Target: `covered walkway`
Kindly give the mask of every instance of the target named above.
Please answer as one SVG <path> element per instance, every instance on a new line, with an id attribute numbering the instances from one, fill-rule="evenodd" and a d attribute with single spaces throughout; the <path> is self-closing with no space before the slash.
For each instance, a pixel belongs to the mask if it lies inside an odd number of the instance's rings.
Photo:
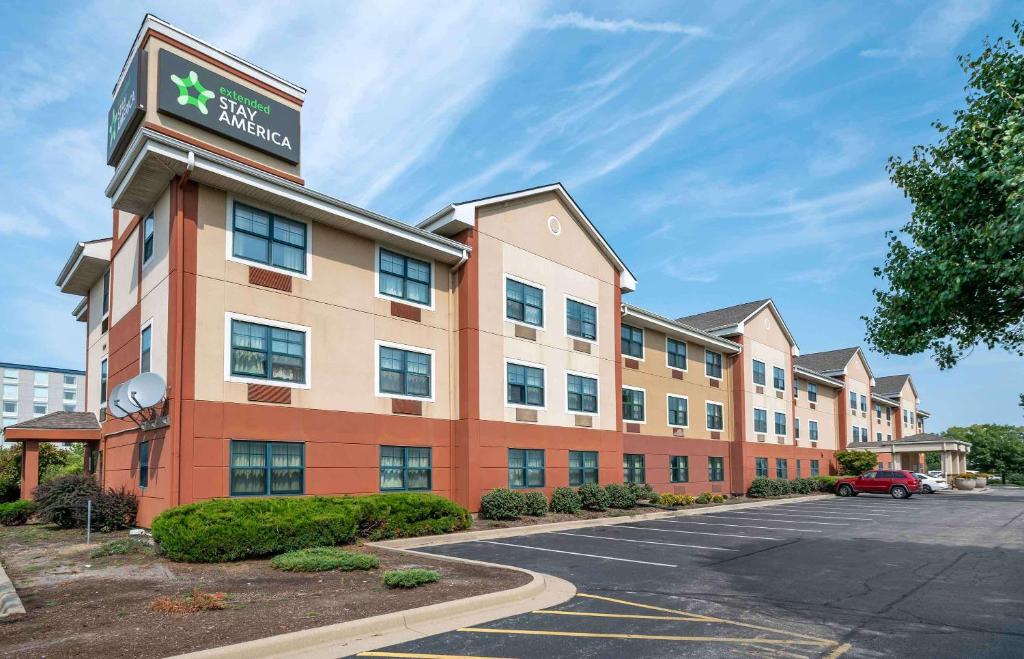
<path id="1" fill-rule="evenodd" d="M 866 450 L 879 455 L 879 468 L 902 469 L 923 472 L 927 470 L 925 458 L 926 453 L 941 453 L 941 470 L 945 476 L 967 472 L 967 457 L 971 447 L 968 443 L 929 433 L 921 433 L 893 441 L 852 443 L 847 448 L 851 450 Z"/>
<path id="2" fill-rule="evenodd" d="M 85 474 L 96 472 L 100 435 L 100 426 L 94 414 L 87 412 L 67 412 L 59 411 L 9 426 L 4 429 L 4 439 L 8 442 L 21 442 L 23 446 L 21 476 L 21 498 L 30 498 L 39 481 L 39 445 L 44 442 L 61 443 L 73 443 L 80 442 L 85 444 L 84 465 Z"/>

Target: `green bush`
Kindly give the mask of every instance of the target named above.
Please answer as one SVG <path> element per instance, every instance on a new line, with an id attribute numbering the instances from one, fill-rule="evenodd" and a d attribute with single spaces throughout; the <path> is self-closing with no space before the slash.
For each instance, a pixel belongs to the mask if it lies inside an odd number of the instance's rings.
<path id="1" fill-rule="evenodd" d="M 86 515 L 86 503 L 89 499 L 96 500 L 103 489 L 93 477 L 82 474 L 61 477 L 39 485 L 34 494 L 37 507 L 37 513 L 41 521 L 53 524 L 61 528 L 84 528 Z"/>
<path id="2" fill-rule="evenodd" d="M 747 493 L 748 496 L 754 498 L 766 498 L 774 495 L 774 481 L 771 480 L 765 477 L 756 477 L 751 483 Z"/>
<path id="3" fill-rule="evenodd" d="M 498 488 L 484 494 L 481 500 L 479 514 L 481 518 L 495 520 L 516 520 L 526 514 L 527 503 L 524 495 L 520 492 L 508 489 Z"/>
<path id="4" fill-rule="evenodd" d="M 711 498 L 711 503 L 723 503 L 727 501 L 727 496 L 722 494 L 713 494 Z"/>
<path id="5" fill-rule="evenodd" d="M 399 569 L 386 571 L 383 575 L 382 580 L 385 585 L 390 588 L 413 588 L 430 583 L 437 582 L 440 578 L 440 574 L 436 571 L 427 569 L 416 568 L 412 569 Z"/>
<path id="6" fill-rule="evenodd" d="M 9 526 L 24 525 L 35 511 L 35 503 L 29 500 L 22 499 L 7 503 L 0 504 L 0 525 Z"/>
<path id="7" fill-rule="evenodd" d="M 525 508 L 525 514 L 530 516 L 539 517 L 543 517 L 547 512 L 548 506 L 548 502 L 543 492 L 537 491 L 524 492 Z"/>
<path id="8" fill-rule="evenodd" d="M 696 497 L 696 504 L 707 504 L 712 502 L 712 494 L 708 492 L 703 492 Z"/>
<path id="9" fill-rule="evenodd" d="M 836 483 L 838 479 L 836 476 L 824 475 L 813 477 L 811 479 L 815 484 L 815 491 L 824 492 L 834 492 Z"/>
<path id="10" fill-rule="evenodd" d="M 467 510 L 449 499 L 435 494 L 411 492 L 382 494 L 359 497 L 328 497 L 334 499 L 355 499 L 362 509 L 359 521 L 358 536 L 374 541 L 387 539 L 445 534 L 468 529 L 473 521 Z"/>
<path id="11" fill-rule="evenodd" d="M 583 509 L 593 511 L 605 511 L 609 505 L 609 499 L 607 491 L 596 484 L 588 483 L 578 488 L 578 492 Z"/>
<path id="12" fill-rule="evenodd" d="M 370 554 L 351 552 L 332 547 L 313 547 L 289 552 L 273 557 L 270 563 L 276 569 L 294 572 L 312 572 L 336 570 L 346 571 L 375 569 L 380 565 L 377 557 Z"/>
<path id="13" fill-rule="evenodd" d="M 797 494 L 809 494 L 816 490 L 816 486 L 815 482 L 808 478 L 798 478 L 790 481 L 790 492 Z"/>
<path id="14" fill-rule="evenodd" d="M 605 486 L 605 490 L 608 497 L 608 507 L 619 509 L 629 509 L 635 507 L 636 503 L 636 497 L 631 489 L 626 485 L 612 483 Z"/>
<path id="15" fill-rule="evenodd" d="M 667 493 L 663 494 L 657 495 L 657 501 L 652 500 L 652 503 L 656 503 L 667 506 L 686 506 L 694 504 L 696 500 L 692 495 L 684 494 L 678 494 Z"/>
<path id="16" fill-rule="evenodd" d="M 135 538 L 124 538 L 107 542 L 101 545 L 91 552 L 90 556 L 93 558 L 98 558 L 107 556 L 137 554 L 150 552 L 152 548 L 148 542 Z"/>
<path id="17" fill-rule="evenodd" d="M 870 451 L 864 450 L 847 450 L 835 452 L 834 456 L 839 466 L 842 475 L 858 475 L 876 468 L 878 464 L 878 456 Z"/>
<path id="18" fill-rule="evenodd" d="M 549 507 L 549 509 L 552 513 L 569 514 L 578 514 L 582 507 L 582 502 L 580 497 L 576 490 L 568 487 L 559 487 L 554 490 Z"/>
<path id="19" fill-rule="evenodd" d="M 138 503 L 136 495 L 122 486 L 118 491 L 111 488 L 101 492 L 93 502 L 92 517 L 92 529 L 107 532 L 131 528 L 136 525 Z"/>
<path id="20" fill-rule="evenodd" d="M 647 483 L 637 484 L 639 483 L 628 483 L 626 486 L 637 501 L 649 501 L 653 503 L 652 498 L 657 497 L 658 496 L 651 485 Z"/>

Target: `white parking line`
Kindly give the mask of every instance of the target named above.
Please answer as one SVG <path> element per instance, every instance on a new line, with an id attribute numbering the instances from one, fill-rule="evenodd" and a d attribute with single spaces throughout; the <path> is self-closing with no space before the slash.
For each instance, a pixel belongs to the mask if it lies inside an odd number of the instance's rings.
<path id="1" fill-rule="evenodd" d="M 677 547 L 702 549 L 724 551 L 737 551 L 739 550 L 719 547 L 684 544 L 662 542 L 656 541 L 627 539 L 604 536 L 598 536 L 575 533 L 559 532 L 554 532 L 554 534 L 606 540 L 645 544 L 660 545 Z"/>
<path id="2" fill-rule="evenodd" d="M 741 528 L 750 528 L 768 530 L 780 530 L 804 532 L 815 533 L 822 533 L 822 530 L 801 529 L 780 527 L 771 527 L 748 525 L 717 523 L 698 522 L 694 521 L 674 520 L 664 519 L 666 520 L 657 520 L 664 522 L 682 524 L 692 524 L 718 526 L 736 527 Z"/>
<path id="3" fill-rule="evenodd" d="M 527 549 L 586 557 L 599 559 L 633 563 L 672 568 L 678 568 L 676 565 L 629 559 L 607 556 L 581 553 L 540 547 L 484 540 L 479 540 L 480 543 L 497 545 Z"/>
<path id="4" fill-rule="evenodd" d="M 794 519 L 783 519 L 761 518 L 744 517 L 740 520 L 746 520 L 764 522 L 787 522 L 803 524 L 820 525 L 847 526 L 850 524 L 838 522 L 807 521 Z M 734 519 L 722 514 L 704 515 L 704 517 L 715 519 Z"/>
<path id="5" fill-rule="evenodd" d="M 858 504 L 839 505 L 823 504 L 819 504 L 826 507 L 819 510 L 836 511 L 858 511 L 864 514 L 886 515 L 887 516 L 895 513 L 891 509 L 887 509 L 879 507 L 874 507 L 862 506 Z M 906 511 L 894 511 L 898 514 Z"/>
<path id="6" fill-rule="evenodd" d="M 833 519 L 837 517 L 836 515 L 818 515 L 793 512 L 769 512 L 760 510 L 756 511 L 737 510 L 729 512 L 734 513 L 751 514 L 777 516 L 796 517 L 818 518 L 825 519 Z M 879 521 L 875 519 L 866 517 L 849 517 L 843 516 L 842 519 L 861 521 Z"/>
<path id="7" fill-rule="evenodd" d="M 614 527 L 620 529 L 629 529 L 647 531 L 666 532 L 687 534 L 706 535 L 724 537 L 744 538 L 777 541 L 781 541 L 781 538 L 777 538 L 761 536 L 741 534 L 721 533 L 671 529 L 666 529 L 651 527 L 632 526 L 621 524 Z"/>

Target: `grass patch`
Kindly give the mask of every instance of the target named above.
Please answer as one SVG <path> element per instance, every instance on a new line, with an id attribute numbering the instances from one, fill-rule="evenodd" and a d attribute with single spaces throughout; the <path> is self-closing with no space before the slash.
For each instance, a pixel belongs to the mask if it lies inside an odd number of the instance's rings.
<path id="1" fill-rule="evenodd" d="M 384 585 L 390 588 L 413 588 L 427 584 L 436 582 L 440 579 L 440 575 L 437 571 L 433 570 L 418 568 L 412 569 L 399 569 L 386 571 L 382 578 Z"/>
<path id="2" fill-rule="evenodd" d="M 150 605 L 149 611 L 159 613 L 188 614 L 216 610 L 222 610 L 226 608 L 228 595 L 222 592 L 207 593 L 194 589 L 190 593 L 180 597 L 165 596 L 156 598 Z"/>
<path id="3" fill-rule="evenodd" d="M 274 557 L 271 561 L 271 566 L 280 570 L 296 572 L 314 572 L 336 570 L 348 571 L 357 570 L 369 570 L 379 567 L 379 561 L 377 557 L 370 554 L 350 552 L 331 547 L 315 547 L 288 552 Z"/>
<path id="4" fill-rule="evenodd" d="M 134 538 L 128 538 L 109 541 L 101 545 L 91 552 L 91 558 L 97 558 L 118 555 L 124 555 L 152 553 L 152 548 L 150 544 L 142 540 Z"/>

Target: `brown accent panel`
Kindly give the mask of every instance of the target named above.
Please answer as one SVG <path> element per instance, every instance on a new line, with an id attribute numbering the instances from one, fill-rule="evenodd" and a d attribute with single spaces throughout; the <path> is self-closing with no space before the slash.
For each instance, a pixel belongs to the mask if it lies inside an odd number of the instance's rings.
<path id="1" fill-rule="evenodd" d="M 137 215 L 134 215 L 127 225 L 119 235 L 115 235 L 112 242 L 111 253 L 111 261 L 116 256 L 127 240 L 128 237 L 135 229 L 141 221 L 141 216 Z M 141 258 L 139 262 L 141 268 Z"/>
<path id="2" fill-rule="evenodd" d="M 288 275 L 260 268 L 253 266 L 249 266 L 248 279 L 249 283 L 255 285 L 274 289 L 286 292 L 292 292 L 292 277 Z"/>
<path id="3" fill-rule="evenodd" d="M 684 372 L 677 369 L 672 369 L 671 374 L 672 378 L 680 380 L 684 380 Z"/>
<path id="4" fill-rule="evenodd" d="M 520 408 L 516 408 L 516 421 L 523 422 L 529 422 L 536 423 L 538 420 L 538 414 L 536 410 L 532 410 Z"/>
<path id="5" fill-rule="evenodd" d="M 673 437 L 684 438 L 685 436 L 685 430 L 682 428 L 674 428 L 672 432 Z"/>
<path id="6" fill-rule="evenodd" d="M 626 368 L 635 369 L 633 370 L 639 369 L 639 363 L 636 359 L 626 358 L 624 360 L 624 367 Z"/>
<path id="7" fill-rule="evenodd" d="M 639 433 L 641 429 L 640 424 L 632 423 L 626 423 L 625 426 L 626 432 L 633 433 Z"/>
<path id="8" fill-rule="evenodd" d="M 537 333 L 536 329 L 516 324 L 514 327 L 514 333 L 515 337 L 532 341 L 537 341 Z"/>
<path id="9" fill-rule="evenodd" d="M 810 401 L 809 406 L 811 410 L 816 410 L 816 403 Z"/>
<path id="10" fill-rule="evenodd" d="M 574 415 L 574 422 L 577 427 L 584 427 L 589 428 L 593 426 L 593 420 L 591 416 L 587 415 Z"/>
<path id="11" fill-rule="evenodd" d="M 247 397 L 249 401 L 283 404 L 291 404 L 291 388 L 269 385 L 249 384 Z"/>
<path id="12" fill-rule="evenodd" d="M 417 322 L 421 322 L 421 309 L 417 307 L 393 301 L 391 301 L 390 310 L 391 315 L 400 318 Z"/>
<path id="13" fill-rule="evenodd" d="M 423 416 L 423 406 L 421 401 L 416 400 L 396 399 L 392 399 L 392 413 L 397 414 L 419 416 Z"/>
<path id="14" fill-rule="evenodd" d="M 710 378 L 708 378 L 708 383 L 710 387 L 717 388 L 721 388 L 721 381 L 716 379 Z"/>
<path id="15" fill-rule="evenodd" d="M 591 352 L 591 346 L 590 342 L 573 339 L 573 350 L 583 353 L 590 354 Z"/>
<path id="16" fill-rule="evenodd" d="M 715 431 L 710 432 L 711 439 L 717 439 L 715 440 L 721 439 L 721 432 Z"/>

